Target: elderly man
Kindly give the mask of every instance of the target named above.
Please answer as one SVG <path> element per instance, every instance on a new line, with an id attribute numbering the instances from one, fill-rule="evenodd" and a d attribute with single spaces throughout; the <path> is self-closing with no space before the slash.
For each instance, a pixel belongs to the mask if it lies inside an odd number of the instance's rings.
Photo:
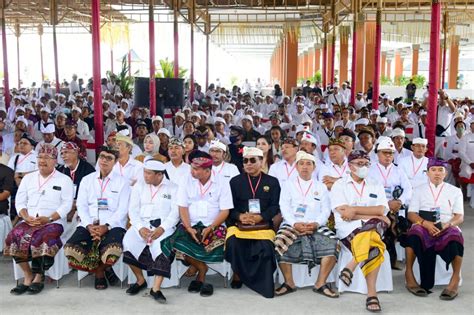
<path id="1" fill-rule="evenodd" d="M 347 161 L 346 154 L 345 155 L 346 146 L 343 140 L 339 138 L 340 139 L 330 139 L 328 149 L 329 159 L 327 159 L 325 163 L 321 165 L 316 165 L 322 169 L 319 172 L 319 178 L 326 186 L 329 191 L 335 182 L 341 178 L 347 177 L 349 172 Z"/>
<path id="2" fill-rule="evenodd" d="M 240 174 L 238 168 L 233 164 L 225 162 L 227 155 L 227 146 L 223 143 L 217 140 L 212 140 L 210 144 L 209 154 L 210 154 L 213 160 L 212 172 L 215 176 L 217 174 L 223 176 L 226 180 L 230 181 L 234 177 Z"/>
<path id="3" fill-rule="evenodd" d="M 425 171 L 429 159 L 425 156 L 427 149 L 428 140 L 421 138 L 414 138 L 411 147 L 413 151 L 413 156 L 405 157 L 399 160 L 399 165 L 400 169 L 404 171 L 408 178 L 413 189 L 422 184 L 427 183 L 427 176 Z"/>
<path id="4" fill-rule="evenodd" d="M 446 262 L 446 267 L 451 264 L 453 272 L 449 284 L 441 293 L 440 300 L 452 300 L 457 297 L 464 250 L 464 240 L 459 225 L 463 223 L 464 214 L 463 197 L 460 189 L 443 181 L 447 175 L 447 162 L 430 157 L 427 167 L 427 174 L 429 181 L 415 188 L 408 212 L 408 218 L 413 224 L 408 233 L 406 248 L 406 269 L 405 276 L 407 289 L 412 293 L 418 296 L 427 296 L 434 284 L 435 276 L 436 256 L 438 255 Z M 412 268 L 416 256 L 419 264 L 421 282 L 419 286 L 415 279 Z"/>
<path id="5" fill-rule="evenodd" d="M 338 255 L 338 241 L 333 232 L 326 227 L 331 211 L 328 191 L 324 184 L 312 179 L 312 174 L 316 166 L 316 159 L 311 155 L 299 150 L 296 160 L 297 178 L 288 181 L 283 185 L 280 197 L 280 203 L 283 220 L 283 224 L 276 237 L 275 244 L 279 265 L 285 281 L 281 287 L 275 292 L 278 297 L 296 291 L 291 264 L 307 264 L 309 271 L 317 264 L 321 266 L 313 291 L 333 299 L 339 296 L 326 283 L 329 274 L 336 264 Z"/>
<path id="6" fill-rule="evenodd" d="M 40 293 L 44 287 L 44 274 L 54 263 L 54 257 L 63 244 L 60 237 L 64 229 L 65 219 L 72 206 L 73 186 L 71 180 L 63 174 L 55 170 L 58 152 L 56 148 L 49 144 L 44 144 L 40 150 L 38 156 L 38 171 L 27 174 L 20 184 L 16 197 L 16 206 L 19 211 L 19 215 L 23 222 L 13 228 L 7 237 L 4 255 L 11 256 L 24 272 L 24 282 L 11 290 L 12 294 L 19 295 L 27 292 L 34 294 Z M 31 268 L 28 262 L 31 261 Z"/>
<path id="7" fill-rule="evenodd" d="M 40 127 L 42 135 L 42 141 L 37 144 L 35 149 L 36 153 L 39 151 L 40 147 L 46 143 L 48 143 L 52 145 L 58 149 L 58 151 L 60 150 L 63 143 L 63 141 L 62 140 L 55 137 L 55 125 L 52 123 L 48 123 L 46 124 L 42 124 Z M 58 164 L 63 166 L 64 162 L 61 156 L 58 156 Z"/>
<path id="8" fill-rule="evenodd" d="M 64 165 L 58 167 L 58 171 L 66 175 L 72 179 L 73 185 L 73 197 L 74 201 L 73 206 L 67 217 L 67 221 L 71 222 L 77 209 L 76 206 L 76 202 L 80 185 L 83 178 L 91 173 L 95 172 L 94 167 L 84 160 L 80 158 L 79 153 L 79 149 L 75 143 L 71 142 L 65 142 L 61 147 L 60 152 Z"/>
<path id="9" fill-rule="evenodd" d="M 223 224 L 229 213 L 229 209 L 233 208 L 232 196 L 229 184 L 220 176 L 212 175 L 212 159 L 209 154 L 199 151 L 195 151 L 190 155 L 191 167 L 191 172 L 179 187 L 177 198 L 181 222 L 176 231 L 171 237 L 163 241 L 161 245 L 162 251 L 168 257 L 172 257 L 176 251 L 183 258 L 186 263 L 195 267 L 198 271 L 196 279 L 191 282 L 187 290 L 192 293 L 199 293 L 204 297 L 211 296 L 214 292 L 211 284 L 204 282 L 208 268 L 206 263 L 213 263 L 222 262 L 224 257 L 224 242 L 226 229 Z"/>
<path id="10" fill-rule="evenodd" d="M 244 147 L 243 157 L 245 173 L 235 176 L 230 182 L 234 207 L 230 212 L 227 222 L 228 230 L 226 238 L 226 249 L 225 258 L 231 265 L 234 275 L 231 284 L 232 288 L 240 288 L 243 284 L 267 298 L 272 298 L 274 294 L 274 287 L 273 274 L 276 268 L 273 240 L 275 236 L 273 228 L 273 220 L 279 213 L 280 186 L 277 179 L 262 172 L 263 156 L 263 151 L 257 148 Z"/>
<path id="11" fill-rule="evenodd" d="M 131 227 L 125 235 L 123 240 L 124 252 L 124 262 L 128 264 L 138 280 L 125 292 L 130 295 L 135 295 L 148 286 L 141 270 L 146 270 L 148 275 L 155 275 L 155 280 L 150 295 L 160 303 L 165 303 L 166 299 L 160 289 L 164 277 L 171 278 L 171 264 L 174 257 L 168 257 L 163 254 L 161 248 L 161 241 L 172 235 L 179 220 L 179 215 L 176 200 L 177 186 L 169 181 L 164 164 L 157 160 L 149 159 L 144 162 L 144 182 L 138 183 L 132 189 L 129 212 Z"/>
<path id="12" fill-rule="evenodd" d="M 130 137 L 117 134 L 116 137 L 117 148 L 119 153 L 118 161 L 113 168 L 113 172 L 118 175 L 123 177 L 128 180 L 131 187 L 138 181 L 143 179 L 143 163 L 137 160 L 133 159 L 130 155 L 132 149 L 133 143 Z"/>
<path id="13" fill-rule="evenodd" d="M 86 148 L 84 144 L 77 134 L 77 123 L 76 121 L 72 119 L 68 119 L 66 122 L 64 129 L 65 133 L 65 137 L 64 141 L 69 142 L 73 142 L 80 148 L 79 153 L 81 157 L 85 157 L 87 155 L 86 152 Z"/>
<path id="14" fill-rule="evenodd" d="M 359 265 L 366 280 L 367 289 L 366 310 L 373 312 L 381 311 L 380 303 L 377 297 L 376 286 L 378 272 L 383 261 L 385 247 L 382 238 L 390 222 L 386 215 L 389 209 L 383 185 L 373 180 L 368 177 L 370 162 L 370 157 L 365 151 L 355 150 L 348 157 L 350 176 L 337 181 L 332 187 L 330 195 L 331 199 L 331 205 L 335 218 L 337 235 L 342 242 L 353 254 L 352 260 L 344 267 L 339 276 L 342 282 L 347 286 L 351 286 L 354 269 Z"/>
<path id="15" fill-rule="evenodd" d="M 122 253 L 122 241 L 125 231 L 130 193 L 129 180 L 113 172 L 113 167 L 118 158 L 118 151 L 109 147 L 102 147 L 98 157 L 99 170 L 84 177 L 81 183 L 76 203 L 78 214 L 81 219 L 80 225 L 65 245 L 65 254 L 69 261 L 69 265 L 75 269 L 87 271 L 95 273 L 95 289 L 100 290 L 106 289 L 108 285 L 104 275 L 105 269 L 116 263 Z"/>
<path id="16" fill-rule="evenodd" d="M 295 170 L 296 166 L 295 162 L 296 158 L 296 153 L 298 152 L 299 144 L 297 140 L 290 138 L 286 138 L 288 139 L 283 140 L 282 149 L 282 160 L 271 165 L 268 174 L 275 177 L 279 180 L 280 184 L 287 180 L 296 178 L 297 174 Z"/>
<path id="17" fill-rule="evenodd" d="M 396 263 L 397 257 L 395 243 L 400 235 L 398 226 L 399 216 L 406 217 L 405 208 L 409 203 L 412 196 L 412 187 L 404 171 L 393 163 L 394 159 L 395 146 L 390 138 L 381 136 L 379 139 L 375 150 L 378 158 L 378 162 L 372 164 L 369 170 L 369 177 L 383 184 L 390 211 L 388 215 L 391 222 L 390 228 L 385 232 L 384 242 L 390 255 L 392 269 L 400 270 Z M 395 190 L 400 190 L 399 196 L 394 195 Z"/>

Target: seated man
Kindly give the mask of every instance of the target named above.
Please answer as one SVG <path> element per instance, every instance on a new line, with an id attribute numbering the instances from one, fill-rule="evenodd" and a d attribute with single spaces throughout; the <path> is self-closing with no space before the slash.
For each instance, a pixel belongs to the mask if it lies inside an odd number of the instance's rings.
<path id="1" fill-rule="evenodd" d="M 297 154 L 296 167 L 298 174 L 297 178 L 286 182 L 283 186 L 280 197 L 280 205 L 283 218 L 283 224 L 278 233 L 275 240 L 278 261 L 285 281 L 283 285 L 275 292 L 277 296 L 284 295 L 295 291 L 291 264 L 307 264 L 309 272 L 315 265 L 320 264 L 319 273 L 313 291 L 331 298 L 337 298 L 338 294 L 331 290 L 326 282 L 329 275 L 337 262 L 338 252 L 337 246 L 338 242 L 335 235 L 326 225 L 331 212 L 329 200 L 329 193 L 325 185 L 312 179 L 312 174 L 316 166 L 314 156 L 299 150 Z"/>
<path id="2" fill-rule="evenodd" d="M 118 158 L 118 151 L 109 147 L 101 147 L 98 159 L 99 170 L 84 177 L 81 183 L 76 204 L 81 223 L 64 247 L 66 256 L 72 268 L 95 273 L 95 288 L 99 290 L 106 289 L 108 285 L 104 275 L 105 269 L 116 263 L 122 253 L 122 240 L 124 235 L 127 218 L 130 189 L 128 180 L 124 177 L 111 171 Z"/>
<path id="3" fill-rule="evenodd" d="M 366 310 L 378 313 L 381 309 L 376 290 L 377 275 L 384 258 L 385 245 L 382 241 L 382 237 L 390 222 L 386 215 L 389 209 L 383 185 L 373 180 L 367 178 L 370 164 L 369 154 L 361 150 L 355 150 L 348 156 L 350 175 L 335 182 L 330 193 L 331 205 L 334 215 L 337 235 L 341 241 L 353 254 L 353 258 L 341 272 L 339 277 L 345 285 L 350 286 L 352 282 L 353 270 L 359 265 L 366 279 L 367 289 Z"/>
<path id="4" fill-rule="evenodd" d="M 178 188 L 177 201 L 181 222 L 175 233 L 169 238 L 163 241 L 161 245 L 163 253 L 170 258 L 174 251 L 187 263 L 195 267 L 198 271 L 196 279 L 189 284 L 188 291 L 192 293 L 199 293 L 204 297 L 213 295 L 213 285 L 204 282 L 208 268 L 206 263 L 218 263 L 223 261 L 224 255 L 224 242 L 226 229 L 223 224 L 229 213 L 229 209 L 233 208 L 231 191 L 227 181 L 219 175 L 212 175 L 212 159 L 210 155 L 204 152 L 196 150 L 190 154 L 191 168 L 191 174 L 186 177 Z"/>
<path id="5" fill-rule="evenodd" d="M 460 189 L 448 183 L 443 182 L 447 175 L 447 162 L 430 157 L 427 167 L 427 175 L 430 181 L 415 188 L 408 212 L 408 218 L 413 224 L 408 233 L 406 244 L 406 270 L 405 274 L 407 290 L 418 296 L 427 296 L 434 284 L 436 258 L 438 254 L 446 263 L 446 268 L 451 263 L 453 271 L 449 284 L 440 295 L 441 300 L 454 300 L 458 294 L 458 290 L 462 260 L 464 249 L 464 240 L 459 225 L 463 223 L 464 212 L 463 203 L 463 196 Z M 418 260 L 421 282 L 419 286 L 415 279 L 412 267 L 414 263 L 415 255 Z"/>
<path id="6" fill-rule="evenodd" d="M 272 298 L 274 294 L 274 284 L 273 275 L 276 269 L 276 265 L 273 241 L 275 234 L 272 221 L 279 212 L 280 185 L 276 178 L 262 172 L 263 156 L 263 151 L 257 148 L 244 147 L 243 157 L 244 173 L 233 178 L 230 182 L 234 207 L 231 211 L 227 222 L 228 230 L 226 241 L 225 259 L 230 262 L 233 272 L 232 288 L 240 288 L 244 284 L 253 290 L 267 298 Z"/>
<path id="7" fill-rule="evenodd" d="M 162 253 L 161 246 L 161 241 L 173 234 L 175 227 L 179 221 L 179 215 L 176 203 L 177 186 L 169 181 L 165 166 L 161 161 L 150 159 L 144 161 L 144 182 L 138 182 L 132 189 L 129 212 L 131 227 L 125 235 L 123 240 L 124 254 L 124 262 L 128 264 L 138 280 L 125 293 L 135 295 L 148 286 L 141 270 L 146 270 L 148 275 L 154 275 L 155 279 L 150 295 L 160 303 L 166 303 L 166 299 L 160 289 L 164 277 L 171 278 L 171 264 L 174 257 L 169 258 Z"/>
<path id="8" fill-rule="evenodd" d="M 31 294 L 40 293 L 44 287 L 44 274 L 54 263 L 54 257 L 62 245 L 61 236 L 66 217 L 72 206 L 73 188 L 72 181 L 65 175 L 55 170 L 55 166 L 57 162 L 57 149 L 49 144 L 44 144 L 39 150 L 37 159 L 38 171 L 27 174 L 20 183 L 16 197 L 17 209 L 19 209 L 19 217 L 24 221 L 19 224 L 9 233 L 5 242 L 4 255 L 13 257 L 24 273 L 24 282 L 11 290 L 11 294 L 20 295 L 27 291 Z M 31 268 L 28 261 L 32 263 Z"/>

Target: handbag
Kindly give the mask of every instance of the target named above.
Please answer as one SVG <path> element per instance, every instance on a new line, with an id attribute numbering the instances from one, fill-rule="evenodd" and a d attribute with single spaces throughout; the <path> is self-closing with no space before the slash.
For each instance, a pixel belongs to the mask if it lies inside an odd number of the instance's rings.
<path id="1" fill-rule="evenodd" d="M 236 224 L 239 230 L 244 231 L 253 231 L 270 229 L 270 227 L 269 223 L 261 221 L 261 222 L 254 225 L 246 224 L 240 223 L 242 222 L 237 222 L 237 224 Z"/>
<path id="2" fill-rule="evenodd" d="M 439 229 L 441 230 L 442 229 L 442 225 L 438 214 L 436 211 L 432 211 L 420 210 L 419 213 L 419 215 L 423 220 L 435 223 L 435 226 Z"/>

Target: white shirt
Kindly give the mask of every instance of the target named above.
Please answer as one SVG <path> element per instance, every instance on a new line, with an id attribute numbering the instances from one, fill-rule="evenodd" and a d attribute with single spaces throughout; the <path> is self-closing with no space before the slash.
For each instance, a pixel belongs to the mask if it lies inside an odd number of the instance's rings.
<path id="1" fill-rule="evenodd" d="M 176 204 L 176 195 L 178 187 L 174 184 L 165 178 L 164 177 L 161 184 L 157 186 L 150 185 L 144 182 L 138 183 L 132 188 L 130 200 L 129 215 L 131 225 L 139 231 L 142 227 L 150 228 L 150 220 L 161 219 L 161 226 L 165 232 L 174 231 L 174 228 L 179 220 L 179 215 L 178 208 Z"/>
<path id="2" fill-rule="evenodd" d="M 428 158 L 424 157 L 418 159 L 413 155 L 409 157 L 402 158 L 399 163 L 399 168 L 404 171 L 410 181 L 412 188 L 414 189 L 420 185 L 426 183 L 428 179 L 426 172 L 427 168 Z"/>
<path id="3" fill-rule="evenodd" d="M 170 179 L 170 181 L 179 186 L 182 181 L 189 175 L 191 171 L 191 167 L 189 164 L 182 162 L 180 166 L 176 167 L 173 165 L 172 161 L 170 161 L 166 163 L 165 164 L 166 171 Z"/>
<path id="4" fill-rule="evenodd" d="M 71 209 L 73 200 L 73 184 L 71 179 L 58 171 L 54 170 L 53 173 L 45 178 L 37 171 L 27 174 L 22 180 L 18 189 L 15 200 L 17 211 L 26 208 L 30 217 L 41 216 L 49 217 L 56 212 L 60 215 L 60 219 L 54 222 L 65 225 L 67 215 Z"/>
<path id="5" fill-rule="evenodd" d="M 126 164 L 123 167 L 118 160 L 113 168 L 112 172 L 120 176 L 122 176 L 128 180 L 130 185 L 132 186 L 138 181 L 143 181 L 143 163 L 130 157 Z"/>
<path id="6" fill-rule="evenodd" d="M 406 175 L 400 168 L 393 164 L 391 164 L 387 167 L 385 167 L 379 163 L 373 163 L 370 168 L 368 176 L 372 179 L 377 181 L 384 186 L 386 196 L 387 200 L 392 200 L 393 198 L 392 194 L 396 186 L 403 188 L 403 192 L 400 197 L 400 201 L 404 204 L 409 204 L 412 194 L 412 188 L 410 183 Z"/>
<path id="7" fill-rule="evenodd" d="M 465 133 L 461 139 L 459 146 L 459 155 L 461 158 L 461 167 L 460 175 L 461 177 L 470 178 L 472 173 L 472 170 L 470 166 L 471 163 L 474 163 L 474 133 Z"/>
<path id="8" fill-rule="evenodd" d="M 445 137 L 451 135 L 451 129 L 448 127 L 451 125 L 454 113 L 453 113 L 448 105 L 440 106 L 438 104 L 437 117 L 437 124 L 441 125 L 444 128 L 446 128 L 446 131 L 444 133 Z"/>
<path id="9" fill-rule="evenodd" d="M 214 175 L 218 174 L 220 175 L 229 182 L 232 178 L 240 174 L 240 173 L 236 165 L 224 162 L 223 162 L 218 166 L 212 166 L 212 172 Z"/>
<path id="10" fill-rule="evenodd" d="M 344 178 L 348 176 L 350 172 L 347 161 L 346 159 L 343 164 L 340 166 L 335 164 L 329 159 L 323 164 L 321 164 L 319 174 L 319 179 L 321 180 L 325 177 L 323 176 L 328 176 L 336 178 Z M 317 167 L 320 165 L 318 163 Z"/>
<path id="11" fill-rule="evenodd" d="M 453 134 L 452 136 L 446 137 L 443 146 L 443 159 L 447 161 L 451 159 L 454 159 L 459 158 L 459 148 L 461 140 L 456 134 Z"/>
<path id="12" fill-rule="evenodd" d="M 285 160 L 281 160 L 271 165 L 269 170 L 268 175 L 275 177 L 279 180 L 280 185 L 281 185 L 286 181 L 290 179 L 294 179 L 296 178 L 298 174 L 296 168 L 296 162 L 295 162 L 291 165 Z"/>
<path id="13" fill-rule="evenodd" d="M 367 178 L 360 184 L 354 181 L 351 176 L 335 181 L 330 193 L 331 207 L 335 217 L 336 231 L 337 236 L 341 239 L 346 237 L 354 230 L 362 226 L 362 220 L 356 220 L 346 221 L 342 220 L 340 213 L 335 209 L 338 207 L 343 205 L 356 206 L 384 206 L 385 209 L 384 214 L 388 214 L 388 205 L 383 185 L 369 178 Z"/>
<path id="14" fill-rule="evenodd" d="M 27 173 L 35 171 L 38 169 L 37 164 L 37 156 L 36 152 L 33 150 L 25 155 L 24 155 L 20 153 L 16 153 L 11 156 L 7 166 L 11 168 L 11 169 L 18 173 Z M 15 160 L 16 162 L 16 167 L 15 164 Z"/>
<path id="15" fill-rule="evenodd" d="M 93 223 L 95 219 L 99 218 L 101 224 L 109 224 L 111 228 L 118 227 L 126 228 L 128 208 L 130 193 L 131 192 L 128 180 L 124 177 L 112 172 L 104 179 L 100 179 L 100 171 L 97 171 L 84 177 L 81 182 L 76 203 L 78 214 L 81 219 L 80 225 L 84 227 Z M 105 199 L 107 203 L 107 209 L 101 210 L 98 209 L 98 199 Z"/>
<path id="16" fill-rule="evenodd" d="M 417 187 L 414 192 L 408 211 L 409 212 L 419 213 L 420 210 L 429 211 L 440 206 L 440 218 L 442 223 L 446 223 L 450 221 L 454 214 L 464 214 L 463 195 L 460 189 L 450 184 L 445 182 L 437 187 L 430 182 L 426 182 L 426 183 Z M 435 203 L 435 198 L 439 199 Z"/>
<path id="17" fill-rule="evenodd" d="M 320 182 L 312 180 L 306 181 L 297 176 L 297 178 L 285 182 L 282 186 L 280 197 L 280 207 L 283 218 L 283 222 L 291 226 L 299 222 L 309 223 L 316 222 L 320 226 L 326 224 L 331 212 L 329 193 L 325 185 Z M 299 208 L 305 208 L 304 214 L 296 210 Z"/>
<path id="18" fill-rule="evenodd" d="M 198 179 L 196 179 L 189 174 L 180 186 L 178 190 L 177 201 L 178 206 L 188 208 L 191 226 L 193 226 L 200 222 L 207 226 L 213 223 L 220 211 L 232 209 L 233 205 L 232 195 L 229 183 L 219 175 L 215 176 L 211 173 L 211 176 L 208 182 L 203 186 Z"/>
<path id="19" fill-rule="evenodd" d="M 394 159 L 393 164 L 394 162 L 397 166 L 398 165 L 401 159 L 407 157 L 408 157 L 413 155 L 412 151 L 404 148 L 402 148 L 401 152 L 399 152 L 396 150 L 395 149 Z"/>

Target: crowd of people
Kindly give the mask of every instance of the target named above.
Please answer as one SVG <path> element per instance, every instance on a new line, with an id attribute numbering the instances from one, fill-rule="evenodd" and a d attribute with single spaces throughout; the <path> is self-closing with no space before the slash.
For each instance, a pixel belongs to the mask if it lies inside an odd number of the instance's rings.
<path id="1" fill-rule="evenodd" d="M 354 104 L 349 103 L 352 90 L 349 83 L 324 87 L 317 82 L 297 89 L 295 95 L 287 96 L 277 84 L 270 95 L 241 93 L 237 86 L 231 90 L 211 84 L 204 93 L 197 84 L 193 99 L 171 117 L 151 116 L 145 104 L 133 104 L 132 95 L 122 94 L 116 83 L 104 81 L 102 102 L 105 142 L 97 153 L 97 161 L 88 154 L 90 140 L 95 138 L 93 93 L 77 83 L 74 75 L 69 95 L 53 94 L 46 81 L 39 89 L 12 90 L 10 106 L 0 108 L 0 128 L 2 145 L 0 171 L 0 214 L 9 217 L 14 226 L 5 239 L 3 254 L 12 257 L 24 273 L 24 280 L 11 290 L 12 295 L 37 294 L 43 290 L 45 273 L 54 263 L 55 256 L 62 247 L 71 268 L 95 274 L 94 289 L 103 290 L 118 280 L 111 267 L 122 257 L 137 279 L 125 292 L 133 296 L 148 287 L 143 272 L 156 277 L 149 294 L 160 303 L 167 302 L 161 287 L 164 278 L 171 278 L 171 265 L 177 260 L 189 267 L 185 275 L 194 277 L 187 290 L 205 297 L 213 295 L 213 286 L 205 280 L 209 263 L 228 262 L 233 272 L 231 287 L 236 290 L 244 285 L 267 298 L 293 293 L 297 290 L 292 271 L 294 264 L 308 265 L 308 272 L 319 265 L 318 276 L 312 291 L 329 298 L 339 298 L 337 288 L 328 281 L 329 275 L 336 266 L 343 246 L 351 252 L 352 258 L 338 275 L 344 286 L 351 286 L 355 269 L 361 268 L 367 287 L 366 310 L 373 312 L 382 311 L 375 284 L 387 250 L 392 269 L 402 269 L 396 247 L 404 246 L 406 289 L 417 296 L 427 296 L 434 285 L 436 259 L 439 255 L 452 270 L 451 280 L 439 298 L 452 301 L 457 296 L 464 248 L 461 228 L 464 212 L 464 196 L 474 198 L 474 139 L 474 101 L 469 99 L 452 99 L 445 91 L 439 90 L 436 155 L 426 157 L 428 141 L 425 137 L 427 98 L 393 98 L 383 93 L 376 102 L 359 91 Z M 283 285 L 275 287 L 274 277 L 278 264 L 284 279 Z M 420 271 L 420 283 L 416 281 L 413 269 L 416 258 Z M 61 235 L 70 235 L 64 244 Z"/>

